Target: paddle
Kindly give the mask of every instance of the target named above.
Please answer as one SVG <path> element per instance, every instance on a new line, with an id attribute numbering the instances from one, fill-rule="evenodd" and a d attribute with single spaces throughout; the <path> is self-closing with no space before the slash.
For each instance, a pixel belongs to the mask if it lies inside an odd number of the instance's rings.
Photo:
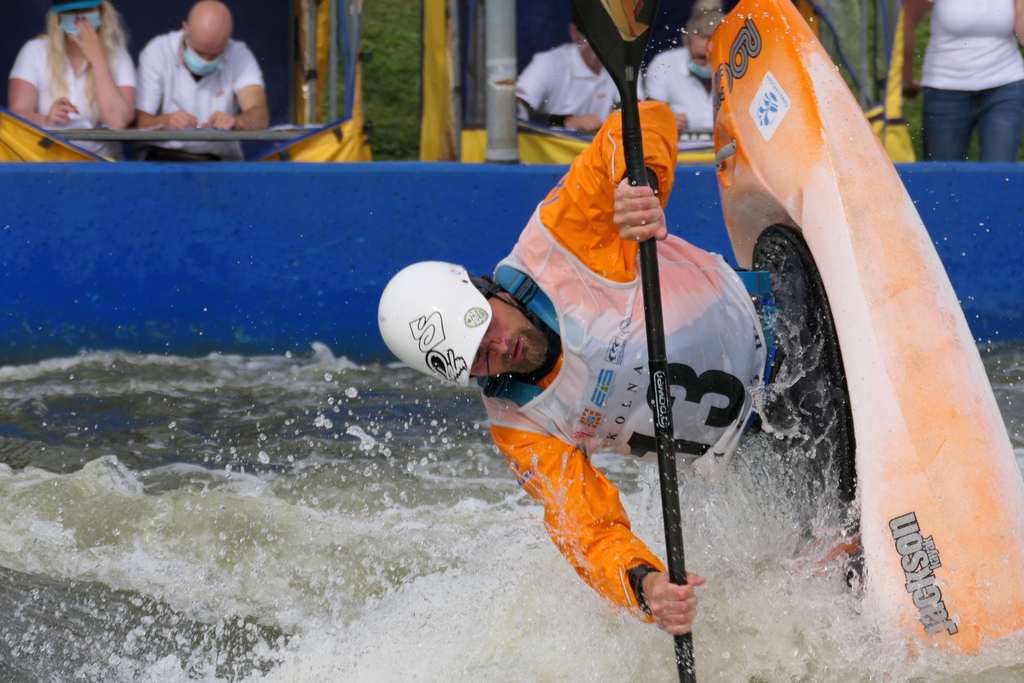
<path id="1" fill-rule="evenodd" d="M 581 30 L 618 87 L 622 109 L 623 143 L 629 182 L 635 186 L 647 183 L 637 98 L 637 79 L 650 28 L 657 13 L 658 0 L 574 0 Z M 656 242 L 652 238 L 640 244 L 641 273 L 651 382 L 654 398 L 653 407 L 661 494 L 670 581 L 680 586 L 687 583 L 682 535 L 672 422 Z M 691 633 L 675 637 L 675 651 L 680 680 L 686 683 L 696 680 Z"/>

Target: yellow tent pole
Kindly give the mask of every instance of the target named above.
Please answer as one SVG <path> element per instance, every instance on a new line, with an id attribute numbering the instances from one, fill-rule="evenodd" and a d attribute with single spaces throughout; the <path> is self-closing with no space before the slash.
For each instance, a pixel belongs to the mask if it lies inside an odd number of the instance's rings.
<path id="1" fill-rule="evenodd" d="M 903 117 L 902 72 L 903 68 L 903 54 L 904 10 L 901 8 L 898 16 L 887 78 L 884 106 L 885 114 L 881 134 L 881 138 L 886 149 L 894 162 L 914 162 L 916 158 L 906 122 Z"/>
<path id="2" fill-rule="evenodd" d="M 423 0 L 421 7 L 422 47 L 422 94 L 420 140 L 420 159 L 426 161 L 455 160 L 454 121 L 451 96 L 451 85 L 452 81 L 449 37 L 448 0 Z"/>
<path id="3" fill-rule="evenodd" d="M 317 105 L 318 121 L 323 122 L 328 122 L 329 98 L 338 96 L 336 92 L 329 92 L 328 83 L 328 75 L 330 71 L 330 39 L 333 33 L 331 25 L 331 15 L 330 11 L 331 3 L 326 0 L 322 0 L 317 4 L 316 59 L 317 79 L 316 77 L 318 101 Z"/>
<path id="4" fill-rule="evenodd" d="M 307 77 L 318 71 L 317 59 L 311 59 L 316 48 L 310 44 L 316 37 L 309 35 L 314 26 L 309 22 L 311 8 L 315 0 L 293 0 L 292 24 L 295 29 L 294 44 L 296 59 L 293 65 L 293 122 L 300 125 L 312 123 L 313 100 L 318 89 L 316 80 Z"/>

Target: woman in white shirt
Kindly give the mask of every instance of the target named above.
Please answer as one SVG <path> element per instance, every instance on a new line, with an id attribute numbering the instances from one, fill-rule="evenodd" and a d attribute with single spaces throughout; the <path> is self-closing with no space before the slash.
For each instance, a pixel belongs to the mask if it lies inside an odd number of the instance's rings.
<path id="1" fill-rule="evenodd" d="M 134 103 L 136 79 L 134 66 L 125 48 L 126 40 L 120 16 L 111 3 L 105 0 L 54 0 L 46 19 L 46 34 L 29 41 L 20 51 L 10 74 L 8 98 L 8 109 L 41 127 L 53 129 L 92 128 L 102 126 L 113 129 L 123 129 L 131 124 L 135 115 Z M 83 142 L 79 144 L 103 156 L 115 158 L 120 156 L 120 144 Z"/>
<path id="2" fill-rule="evenodd" d="M 923 88 L 923 133 L 925 160 L 965 160 L 972 130 L 978 131 L 982 161 L 1015 161 L 1024 125 L 1024 60 L 1021 56 L 1019 43 L 1024 37 L 1024 0 L 905 0 L 906 23 L 904 31 L 904 92 L 912 95 Z M 912 67 L 916 24 L 930 9 L 931 13 L 931 35 L 925 54 L 921 84 L 914 83 Z"/>

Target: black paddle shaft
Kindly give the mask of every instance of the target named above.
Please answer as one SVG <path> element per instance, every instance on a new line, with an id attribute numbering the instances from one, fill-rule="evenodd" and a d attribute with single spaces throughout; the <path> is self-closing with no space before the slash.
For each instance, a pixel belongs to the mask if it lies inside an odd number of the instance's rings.
<path id="1" fill-rule="evenodd" d="M 622 109 L 622 137 L 629 183 L 634 186 L 647 183 L 642 134 L 637 97 L 637 82 L 644 51 L 657 10 L 657 0 L 575 0 L 578 26 L 617 85 Z M 651 385 L 653 389 L 653 412 L 662 505 L 670 582 L 679 585 L 687 585 L 672 421 L 656 241 L 650 238 L 640 244 L 640 260 Z M 696 682 L 692 634 L 674 636 L 676 660 L 680 679 L 683 683 Z"/>

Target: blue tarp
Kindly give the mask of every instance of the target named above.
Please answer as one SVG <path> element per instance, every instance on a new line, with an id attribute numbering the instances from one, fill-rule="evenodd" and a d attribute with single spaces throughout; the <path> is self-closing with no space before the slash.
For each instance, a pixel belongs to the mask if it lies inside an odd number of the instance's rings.
<path id="1" fill-rule="evenodd" d="M 188 354 L 216 351 L 251 353 L 306 351 L 314 340 L 326 343 L 337 353 L 361 359 L 385 356 L 376 326 L 377 297 L 391 275 L 409 262 L 431 258 L 462 262 L 476 272 L 487 272 L 512 246 L 533 208 L 566 170 L 560 166 L 491 166 L 411 163 L 368 164 L 64 164 L 0 165 L 0 363 L 26 361 L 88 349 L 120 349 Z M 1024 166 L 1012 164 L 913 164 L 899 168 L 960 298 L 975 336 L 982 340 L 1024 340 L 1024 236 Z M 713 168 L 682 166 L 666 214 L 671 231 L 702 247 L 730 255 Z"/>

